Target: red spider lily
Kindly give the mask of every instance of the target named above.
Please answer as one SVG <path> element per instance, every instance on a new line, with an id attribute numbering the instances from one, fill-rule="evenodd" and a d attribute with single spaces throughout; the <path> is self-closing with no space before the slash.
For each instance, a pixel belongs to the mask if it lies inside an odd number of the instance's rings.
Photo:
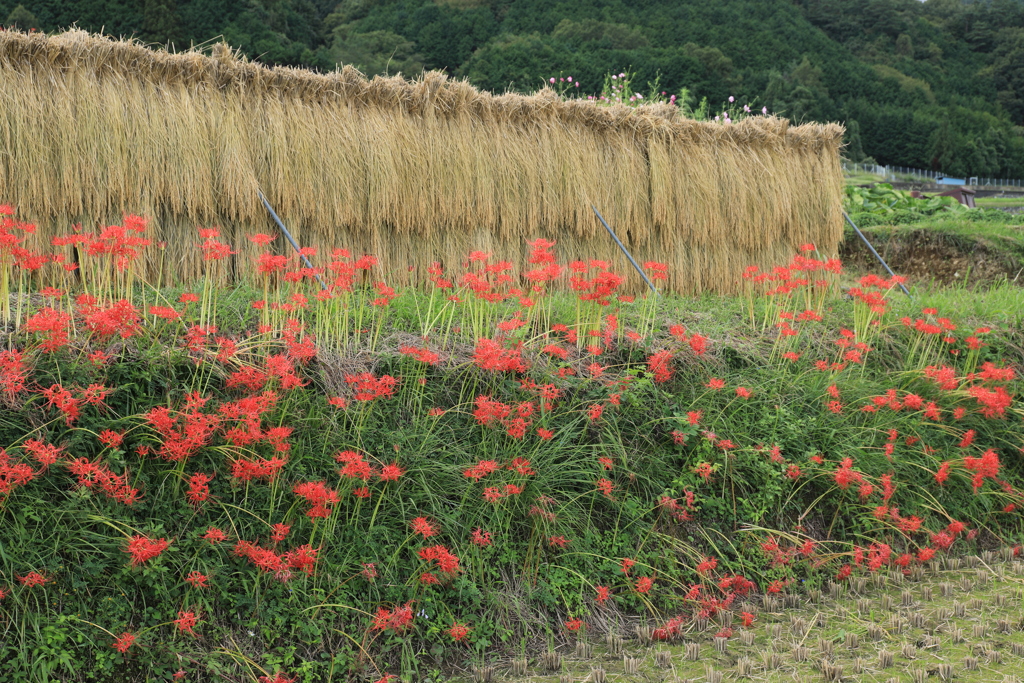
<path id="1" fill-rule="evenodd" d="M 948 479 L 950 471 L 951 465 L 950 461 L 946 461 L 941 464 L 939 469 L 934 476 L 936 483 L 943 485 Z"/>
<path id="2" fill-rule="evenodd" d="M 563 536 L 551 536 L 548 540 L 550 547 L 556 547 L 563 548 L 571 542 Z"/>
<path id="3" fill-rule="evenodd" d="M 284 540 L 291 530 L 291 526 L 281 523 L 277 523 L 271 526 L 272 529 L 271 540 L 276 543 Z"/>
<path id="4" fill-rule="evenodd" d="M 185 495 L 191 505 L 198 505 L 210 497 L 210 488 L 208 485 L 213 479 L 214 475 L 201 472 L 197 472 L 188 479 L 188 490 Z"/>
<path id="5" fill-rule="evenodd" d="M 600 404 L 592 404 L 587 411 L 588 417 L 591 421 L 596 421 L 600 419 L 603 413 L 604 406 Z"/>
<path id="6" fill-rule="evenodd" d="M 636 561 L 630 558 L 623 558 L 621 562 L 621 570 L 624 574 L 628 576 L 631 569 L 636 563 Z"/>
<path id="7" fill-rule="evenodd" d="M 709 481 L 713 473 L 713 467 L 710 463 L 702 462 L 693 468 L 693 472 L 702 478 L 706 481 Z"/>
<path id="8" fill-rule="evenodd" d="M 453 574 L 459 572 L 459 558 L 453 554 L 442 544 L 423 548 L 418 551 L 420 558 L 426 561 L 435 561 L 440 571 L 447 574 Z"/>
<path id="9" fill-rule="evenodd" d="M 16 576 L 17 580 L 24 586 L 28 588 L 48 584 L 53 580 L 40 573 L 33 571 L 23 576 Z"/>
<path id="10" fill-rule="evenodd" d="M 478 481 L 483 478 L 500 469 L 500 465 L 496 461 L 490 460 L 480 460 L 478 464 L 464 471 L 464 476 L 471 479 Z"/>
<path id="11" fill-rule="evenodd" d="M 375 563 L 363 563 L 360 573 L 366 580 L 372 582 L 378 577 L 378 573 L 375 566 Z"/>
<path id="12" fill-rule="evenodd" d="M 706 557 L 702 562 L 697 565 L 696 569 L 697 573 L 702 575 L 712 571 L 717 567 L 718 562 L 716 558 Z"/>
<path id="13" fill-rule="evenodd" d="M 379 476 L 380 480 L 385 481 L 395 481 L 402 477 L 406 472 L 403 468 L 399 467 L 397 463 L 390 463 L 392 464 L 382 466 Z"/>
<path id="14" fill-rule="evenodd" d="M 250 481 L 254 479 L 263 479 L 268 482 L 273 481 L 287 462 L 287 458 L 275 457 L 268 459 L 259 458 L 251 460 L 244 458 L 239 458 L 231 463 L 231 472 L 232 476 L 242 481 Z"/>
<path id="15" fill-rule="evenodd" d="M 206 532 L 201 538 L 202 538 L 208 541 L 213 545 L 215 545 L 226 540 L 228 535 L 222 530 L 216 527 L 209 527 Z"/>
<path id="16" fill-rule="evenodd" d="M 110 337 L 116 335 L 125 340 L 141 332 L 141 320 L 138 310 L 127 300 L 120 300 L 104 308 L 96 306 L 91 303 L 79 307 L 79 312 L 83 319 L 87 328 L 95 334 L 102 337 Z"/>
<path id="17" fill-rule="evenodd" d="M 412 606 L 412 602 L 410 601 L 401 606 L 390 610 L 383 608 L 379 608 L 373 618 L 372 630 L 391 630 L 400 633 L 410 627 L 414 618 Z"/>
<path id="18" fill-rule="evenodd" d="M 554 432 L 550 430 L 543 428 L 537 428 L 537 435 L 543 440 L 549 440 L 554 437 Z"/>
<path id="19" fill-rule="evenodd" d="M 600 604 L 605 604 L 609 600 L 611 593 L 609 587 L 600 585 L 595 586 L 596 596 L 595 600 Z"/>
<path id="20" fill-rule="evenodd" d="M 421 585 L 436 585 L 440 584 L 440 580 L 431 572 L 422 572 L 418 579 Z"/>
<path id="21" fill-rule="evenodd" d="M 193 629 L 197 624 L 197 617 L 195 613 L 191 611 L 179 611 L 177 619 L 173 621 L 179 632 L 183 633 L 187 633 L 193 636 L 197 636 Z"/>
<path id="22" fill-rule="evenodd" d="M 654 379 L 656 383 L 663 383 L 667 382 L 671 379 L 673 372 L 671 362 L 673 354 L 668 350 L 663 350 L 654 354 L 648 359 L 647 363 L 649 371 L 654 375 Z"/>
<path id="23" fill-rule="evenodd" d="M 27 390 L 26 384 L 29 371 L 23 352 L 16 350 L 0 351 L 0 394 L 10 399 Z"/>
<path id="24" fill-rule="evenodd" d="M 605 478 L 600 478 L 595 484 L 596 487 L 602 494 L 610 499 L 613 499 L 612 495 L 612 491 L 614 488 L 614 484 L 609 480 Z"/>
<path id="25" fill-rule="evenodd" d="M 137 566 L 142 563 L 159 556 L 171 544 L 163 538 L 157 539 L 151 539 L 141 535 L 135 534 L 129 540 L 125 552 L 131 555 L 131 566 Z"/>
<path id="26" fill-rule="evenodd" d="M 327 505 L 336 505 L 340 500 L 336 491 L 327 488 L 323 480 L 313 482 L 304 482 L 296 485 L 293 489 L 293 493 L 305 499 L 312 506 L 306 514 L 312 519 L 317 518 L 328 518 L 333 509 Z"/>
<path id="27" fill-rule="evenodd" d="M 260 676 L 258 680 L 262 683 L 294 683 L 297 681 L 297 677 L 287 678 L 283 672 L 277 672 L 272 679 L 270 676 Z M 377 683 L 388 683 L 389 679 L 396 676 L 386 676 Z"/>
<path id="28" fill-rule="evenodd" d="M 40 393 L 47 401 L 47 406 L 54 406 L 64 414 L 66 424 L 71 425 L 80 416 L 82 400 L 74 398 L 71 392 L 59 384 L 53 384 L 47 389 L 43 389 Z"/>
<path id="29" fill-rule="evenodd" d="M 39 348 L 48 353 L 53 352 L 67 345 L 69 338 L 70 326 L 72 315 L 47 307 L 42 309 L 25 321 L 24 328 L 26 332 L 42 333 L 43 340 Z"/>
<path id="30" fill-rule="evenodd" d="M 492 339 L 480 338 L 477 343 L 473 359 L 474 364 L 482 369 L 494 372 L 509 372 L 518 373 L 525 372 L 527 367 L 521 355 L 521 344 L 515 348 L 509 349 L 504 348 L 499 342 Z"/>
<path id="31" fill-rule="evenodd" d="M 438 531 L 437 527 L 424 517 L 416 517 L 410 522 L 413 533 L 422 535 L 424 538 L 428 538 L 437 534 Z"/>
<path id="32" fill-rule="evenodd" d="M 116 639 L 112 645 L 113 648 L 117 650 L 122 654 L 126 653 L 135 642 L 136 636 L 129 632 L 124 632 Z"/>
<path id="33" fill-rule="evenodd" d="M 581 629 L 586 629 L 586 623 L 582 619 L 578 618 L 573 618 L 575 619 L 570 619 L 565 622 L 565 627 L 567 631 L 573 632 L 578 631 Z"/>
<path id="34" fill-rule="evenodd" d="M 435 365 L 440 361 L 440 356 L 436 353 L 430 351 L 426 347 L 422 348 L 418 348 L 410 346 L 402 346 L 398 349 L 401 354 L 409 356 L 429 365 Z"/>
<path id="35" fill-rule="evenodd" d="M 101 463 L 97 462 L 91 462 L 84 458 L 80 458 L 66 463 L 68 470 L 77 477 L 79 485 L 91 489 L 98 484 L 101 491 L 108 497 L 130 506 L 139 498 L 139 490 L 128 485 L 129 476 L 127 471 L 120 475 L 115 475 L 111 470 Z"/>
<path id="36" fill-rule="evenodd" d="M 365 482 L 369 480 L 373 474 L 373 470 L 370 464 L 366 462 L 362 454 L 352 451 L 343 451 L 338 454 L 334 458 L 336 462 L 345 463 L 339 472 L 340 476 L 360 479 Z"/>
<path id="37" fill-rule="evenodd" d="M 371 373 L 365 372 L 354 375 L 345 375 L 345 381 L 353 390 L 353 398 L 358 401 L 372 401 L 378 398 L 393 397 L 397 379 L 389 375 L 384 375 L 379 378 L 374 377 Z"/>
<path id="38" fill-rule="evenodd" d="M 484 547 L 492 545 L 491 532 L 482 530 L 481 528 L 475 528 L 471 534 L 471 542 L 479 547 Z"/>
<path id="39" fill-rule="evenodd" d="M 959 388 L 959 380 L 957 379 L 955 369 L 947 366 L 927 366 L 924 371 L 925 376 L 934 382 L 943 390 L 953 390 Z"/>
<path id="40" fill-rule="evenodd" d="M 719 379 L 715 378 L 711 378 L 705 386 L 710 389 L 717 391 L 722 389 L 726 386 L 724 380 Z"/>
<path id="41" fill-rule="evenodd" d="M 208 584 L 209 577 L 198 571 L 192 571 L 186 576 L 185 581 L 194 587 L 203 589 L 211 587 Z"/>
<path id="42" fill-rule="evenodd" d="M 980 386 L 975 386 L 968 389 L 967 393 L 978 402 L 981 407 L 980 413 L 983 417 L 990 418 L 1000 418 L 1004 416 L 1007 408 L 1012 404 L 1012 397 L 1003 386 L 998 386 L 993 390 L 988 389 Z"/>
<path id="43" fill-rule="evenodd" d="M 455 642 L 461 642 L 467 637 L 471 629 L 465 624 L 460 623 L 454 620 L 452 626 L 447 631 L 447 632 Z"/>
<path id="44" fill-rule="evenodd" d="M 654 580 L 650 577 L 643 576 L 637 579 L 637 580 L 634 586 L 637 592 L 647 594 L 653 586 Z"/>
<path id="45" fill-rule="evenodd" d="M 964 458 L 964 465 L 967 470 L 974 472 L 972 479 L 972 486 L 976 493 L 980 488 L 985 478 L 990 478 L 995 479 L 998 475 L 1000 467 L 1000 463 L 998 455 L 993 449 L 989 449 L 980 458 L 976 458 L 968 456 Z"/>
<path id="46" fill-rule="evenodd" d="M 62 454 L 64 449 L 35 439 L 27 439 L 22 447 L 41 465 L 44 472 L 50 466 L 56 463 L 58 459 Z"/>
<path id="47" fill-rule="evenodd" d="M 695 333 L 690 336 L 690 346 L 695 355 L 702 356 L 706 351 L 707 338 Z"/>
<path id="48" fill-rule="evenodd" d="M 753 393 L 749 389 L 742 387 L 737 387 L 735 391 L 736 395 L 741 398 L 745 399 L 749 399 Z"/>
<path id="49" fill-rule="evenodd" d="M 17 488 L 26 484 L 33 480 L 36 474 L 30 465 L 23 463 L 19 463 L 11 464 L 9 455 L 4 449 L 0 448 L 0 496 L 7 496 Z"/>
<path id="50" fill-rule="evenodd" d="M 120 447 L 123 442 L 124 436 L 123 434 L 108 429 L 101 432 L 97 437 L 99 441 L 109 448 L 116 449 Z"/>
<path id="51" fill-rule="evenodd" d="M 607 457 L 598 457 L 598 463 L 606 470 L 612 470 L 614 466 L 612 459 Z"/>

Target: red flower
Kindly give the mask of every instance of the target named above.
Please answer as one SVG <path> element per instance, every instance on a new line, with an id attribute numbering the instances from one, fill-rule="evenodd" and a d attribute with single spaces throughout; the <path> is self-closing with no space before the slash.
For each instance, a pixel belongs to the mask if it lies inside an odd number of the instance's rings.
<path id="1" fill-rule="evenodd" d="M 382 481 L 397 481 L 406 471 L 397 465 L 397 463 L 393 463 L 388 465 L 383 466 L 379 476 Z"/>
<path id="2" fill-rule="evenodd" d="M 609 599 L 610 595 L 610 590 L 607 586 L 600 585 L 595 586 L 596 594 L 596 600 L 599 604 L 603 604 Z"/>
<path id="3" fill-rule="evenodd" d="M 209 588 L 208 581 L 209 577 L 198 571 L 192 571 L 186 576 L 185 581 L 191 585 L 198 588 Z"/>
<path id="4" fill-rule="evenodd" d="M 296 485 L 293 489 L 293 493 L 305 499 L 312 506 L 306 514 L 311 518 L 328 518 L 334 508 L 327 506 L 336 504 L 340 501 L 337 492 L 326 487 L 325 483 L 321 481 L 305 482 Z"/>
<path id="5" fill-rule="evenodd" d="M 486 547 L 492 543 L 490 531 L 484 531 L 480 528 L 475 528 L 471 534 L 471 542 L 480 547 Z"/>
<path id="6" fill-rule="evenodd" d="M 644 576 L 646 577 L 641 577 L 636 581 L 635 586 L 636 590 L 640 593 L 648 593 L 653 586 L 654 582 L 652 578 Z"/>
<path id="7" fill-rule="evenodd" d="M 706 387 L 716 391 L 723 389 L 725 386 L 724 380 L 719 379 L 715 378 L 711 378 Z"/>
<path id="8" fill-rule="evenodd" d="M 663 350 L 652 355 L 647 362 L 649 371 L 654 375 L 654 381 L 657 383 L 663 383 L 667 382 L 672 378 L 673 370 L 671 363 L 673 353 L 668 350 Z"/>
<path id="9" fill-rule="evenodd" d="M 570 619 L 565 622 L 565 626 L 568 631 L 577 631 L 581 629 L 581 628 L 585 629 L 586 625 L 584 621 L 578 618 L 573 618 L 575 619 Z"/>
<path id="10" fill-rule="evenodd" d="M 200 472 L 192 475 L 189 480 L 189 489 L 186 493 L 186 497 L 191 505 L 197 506 L 202 502 L 208 499 L 209 495 L 209 489 L 208 484 L 214 477 L 214 475 L 208 475 Z"/>
<path id="11" fill-rule="evenodd" d="M 284 540 L 290 531 L 291 527 L 283 523 L 277 523 L 272 526 L 271 540 L 276 543 Z"/>
<path id="12" fill-rule="evenodd" d="M 136 636 L 129 632 L 125 632 L 120 636 L 119 636 L 111 646 L 123 654 L 135 643 Z"/>
<path id="13" fill-rule="evenodd" d="M 563 548 L 571 542 L 563 536 L 552 536 L 548 538 L 550 547 L 558 547 Z"/>
<path id="14" fill-rule="evenodd" d="M 596 486 L 598 490 L 600 490 L 602 494 L 609 498 L 612 498 L 612 492 L 614 485 L 611 481 L 605 478 L 601 478 L 596 482 Z"/>
<path id="15" fill-rule="evenodd" d="M 628 558 L 623 558 L 621 562 L 621 571 L 628 576 L 631 568 L 636 564 L 635 560 Z"/>
<path id="16" fill-rule="evenodd" d="M 538 428 L 537 431 L 538 436 L 543 440 L 549 440 L 553 437 L 554 433 L 553 431 L 542 428 Z"/>
<path id="17" fill-rule="evenodd" d="M 755 618 L 754 615 L 748 612 L 741 612 L 742 623 L 745 628 L 749 628 L 753 623 Z"/>
<path id="18" fill-rule="evenodd" d="M 411 525 L 413 532 L 417 534 L 421 534 L 424 538 L 428 538 L 437 534 L 438 532 L 437 528 L 429 521 L 424 517 L 417 517 L 412 520 Z"/>
<path id="19" fill-rule="evenodd" d="M 25 587 L 32 587 L 48 583 L 52 580 L 37 572 L 33 571 L 23 576 L 17 576 L 18 581 Z"/>
<path id="20" fill-rule="evenodd" d="M 447 631 L 454 641 L 460 642 L 467 637 L 471 629 L 466 624 L 462 624 L 454 620 L 452 626 Z"/>
<path id="21" fill-rule="evenodd" d="M 705 574 L 715 569 L 718 563 L 716 558 L 706 557 L 702 562 L 697 565 L 696 570 L 699 574 Z"/>
<path id="22" fill-rule="evenodd" d="M 373 623 L 371 627 L 374 630 L 392 630 L 396 632 L 401 632 L 410 626 L 414 618 L 411 601 L 400 607 L 397 607 L 393 610 L 388 610 L 384 608 L 378 608 L 377 612 L 373 617 Z"/>
<path id="23" fill-rule="evenodd" d="M 125 552 L 129 553 L 132 557 L 131 566 L 136 566 L 160 555 L 170 544 L 163 538 L 155 540 L 141 535 L 133 535 L 129 540 Z"/>
<path id="24" fill-rule="evenodd" d="M 378 398 L 392 397 L 398 380 L 390 375 L 384 375 L 379 378 L 374 377 L 371 373 L 365 372 L 354 375 L 344 375 L 345 382 L 353 388 L 353 398 L 358 401 L 372 401 Z"/>
<path id="25" fill-rule="evenodd" d="M 209 527 L 205 534 L 201 538 L 208 540 L 211 544 L 215 545 L 227 539 L 226 533 L 222 530 L 216 527 Z"/>
<path id="26" fill-rule="evenodd" d="M 195 613 L 191 611 L 178 611 L 178 618 L 171 623 L 174 623 L 180 632 L 189 634 L 194 636 L 198 635 L 193 630 L 197 623 L 197 617 Z"/>
<path id="27" fill-rule="evenodd" d="M 753 393 L 749 389 L 742 387 L 737 387 L 735 391 L 737 396 L 744 399 L 749 399 Z"/>

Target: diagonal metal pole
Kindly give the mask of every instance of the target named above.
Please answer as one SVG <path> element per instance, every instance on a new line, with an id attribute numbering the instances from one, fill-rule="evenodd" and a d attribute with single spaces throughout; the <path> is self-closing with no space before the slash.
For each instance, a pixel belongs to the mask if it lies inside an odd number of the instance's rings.
<path id="1" fill-rule="evenodd" d="M 259 197 L 271 216 L 293 247 L 296 252 L 304 262 L 308 268 L 313 269 L 313 266 L 307 256 L 301 252 L 300 248 L 293 237 L 287 229 L 267 200 L 261 190 L 257 190 Z M 323 290 L 327 290 L 327 286 L 325 282 L 319 274 L 315 275 Z"/>
<path id="2" fill-rule="evenodd" d="M 622 251 L 627 257 L 633 266 L 652 290 L 657 297 L 659 293 L 651 281 L 634 259 L 599 212 L 597 208 L 592 205 L 592 209 Z"/>
<path id="3" fill-rule="evenodd" d="M 845 219 L 876 258 L 885 268 L 892 277 L 897 276 L 871 244 L 866 237 L 852 221 L 844 209 L 843 214 Z M 903 292 L 913 300 L 913 297 L 901 281 L 899 285 Z"/>

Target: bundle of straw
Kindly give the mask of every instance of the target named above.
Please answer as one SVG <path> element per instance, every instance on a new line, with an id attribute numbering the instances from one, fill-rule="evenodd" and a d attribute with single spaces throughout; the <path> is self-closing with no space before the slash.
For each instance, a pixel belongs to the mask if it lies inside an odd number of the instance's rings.
<path id="1" fill-rule="evenodd" d="M 524 266 L 526 239 L 557 239 L 562 257 L 606 260 L 625 268 L 625 261 L 590 210 L 595 204 L 638 259 L 669 263 L 671 289 L 682 292 L 735 290 L 743 267 L 787 261 L 800 243 L 814 243 L 822 253 L 833 254 L 842 235 L 840 146 L 844 129 L 836 124 L 792 126 L 777 117 L 754 117 L 728 125 L 682 119 L 668 106 L 602 108 L 585 101 L 562 101 L 553 93 L 494 95 L 434 72 L 411 81 L 396 77 L 367 79 L 349 66 L 329 74 L 251 63 L 220 44 L 209 56 L 193 51 L 174 54 L 73 29 L 57 35 L 0 33 L 0 185 L 3 197 L 40 225 L 43 236 L 81 221 L 87 228 L 132 213 L 150 216 L 179 278 L 194 278 L 202 269 L 194 247 L 197 226 L 219 225 L 244 260 L 252 257 L 243 235 L 273 229 L 256 192 L 260 188 L 302 244 L 328 251 L 338 246 L 377 256 L 396 284 L 435 261 L 455 265 L 472 249 Z"/>

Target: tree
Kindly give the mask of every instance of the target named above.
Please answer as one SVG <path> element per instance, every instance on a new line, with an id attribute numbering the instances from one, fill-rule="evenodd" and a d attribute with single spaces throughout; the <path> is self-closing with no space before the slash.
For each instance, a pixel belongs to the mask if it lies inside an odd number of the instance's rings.
<path id="1" fill-rule="evenodd" d="M 175 0 L 146 0 L 144 8 L 142 30 L 141 36 L 144 41 L 166 45 L 172 43 L 181 44 L 184 38 Z"/>
<path id="2" fill-rule="evenodd" d="M 338 64 L 351 64 L 368 76 L 401 73 L 408 77 L 417 76 L 423 69 L 422 57 L 416 53 L 414 44 L 400 35 L 387 31 L 375 31 L 364 33 L 355 32 L 350 24 L 336 28 L 330 50 L 331 57 Z"/>
<path id="3" fill-rule="evenodd" d="M 34 29 L 38 29 L 40 25 L 39 21 L 33 13 L 19 3 L 8 15 L 4 23 L 7 26 L 24 30 Z"/>

